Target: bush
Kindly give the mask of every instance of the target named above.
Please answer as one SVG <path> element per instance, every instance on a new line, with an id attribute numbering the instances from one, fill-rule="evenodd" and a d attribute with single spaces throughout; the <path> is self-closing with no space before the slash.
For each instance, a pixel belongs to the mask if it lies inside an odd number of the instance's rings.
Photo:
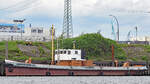
<path id="1" fill-rule="evenodd" d="M 126 60 L 127 58 L 128 57 L 123 55 L 119 55 L 114 58 L 121 60 Z"/>
<path id="2" fill-rule="evenodd" d="M 42 56 L 44 53 L 45 55 L 45 53 L 44 49 L 40 46 L 38 48 L 40 52 L 40 56 Z"/>
<path id="3" fill-rule="evenodd" d="M 130 59 L 133 61 L 138 61 L 135 57 Z"/>
<path id="4" fill-rule="evenodd" d="M 97 60 L 101 60 L 101 57 L 104 57 L 111 60 L 111 56 L 112 50 L 111 46 L 114 45 L 115 55 L 115 57 L 119 58 L 117 59 L 121 59 L 125 60 L 126 59 L 126 55 L 122 48 L 116 43 L 117 42 L 109 39 L 107 39 L 105 38 L 99 34 L 98 34 L 92 33 L 94 34 L 85 34 L 75 38 L 65 39 L 64 39 L 63 43 L 63 47 L 66 49 L 72 49 L 73 47 L 73 41 L 76 41 L 76 49 L 83 49 L 86 53 L 86 55 L 90 58 L 88 59 L 95 60 L 95 56 Z"/>
<path id="5" fill-rule="evenodd" d="M 147 61 L 148 60 L 148 56 L 142 56 L 142 58 L 141 56 L 142 60 Z"/>

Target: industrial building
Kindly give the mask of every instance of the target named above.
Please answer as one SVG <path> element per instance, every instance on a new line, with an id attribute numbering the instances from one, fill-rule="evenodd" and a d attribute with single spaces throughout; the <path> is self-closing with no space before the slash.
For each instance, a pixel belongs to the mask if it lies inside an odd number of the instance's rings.
<path id="1" fill-rule="evenodd" d="M 32 41 L 50 41 L 50 33 L 49 31 L 51 30 L 41 27 L 29 27 L 27 28 L 23 25 L 25 24 L 8 24 L 4 23 L 2 24 L 1 22 L 0 27 L 0 41 L 7 40 L 17 40 Z"/>
<path id="2" fill-rule="evenodd" d="M 134 38 L 130 38 L 131 41 L 137 41 L 135 40 L 140 41 L 149 41 L 150 43 L 150 36 L 145 36 L 143 37 L 139 37 L 135 38 L 134 36 Z"/>
<path id="3" fill-rule="evenodd" d="M 131 38 L 127 41 L 118 41 L 119 44 L 139 44 L 150 45 L 150 37 L 146 36 L 144 37 L 136 37 L 138 38 L 133 37 Z"/>

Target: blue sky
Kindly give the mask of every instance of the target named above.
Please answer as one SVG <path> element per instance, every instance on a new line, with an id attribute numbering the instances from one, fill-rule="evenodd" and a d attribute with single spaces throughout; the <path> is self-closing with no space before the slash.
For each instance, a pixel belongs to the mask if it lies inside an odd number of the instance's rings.
<path id="1" fill-rule="evenodd" d="M 112 31 L 111 24 L 112 17 L 108 16 L 111 14 L 115 15 L 119 21 L 120 27 L 120 39 L 123 40 L 127 40 L 127 34 L 131 29 L 133 38 L 135 35 L 135 31 L 134 27 L 137 26 L 138 28 L 138 36 L 140 37 L 145 36 L 149 36 L 150 34 L 150 23 L 149 25 L 150 19 L 150 13 L 146 13 L 150 11 L 150 4 L 149 6 L 150 1 L 148 0 L 72 0 L 73 25 L 74 31 L 74 36 L 78 36 L 82 33 L 93 33 L 99 31 L 97 30 L 101 30 L 101 34 L 105 37 L 113 39 L 113 36 L 111 35 Z M 48 28 L 53 24 L 54 24 L 57 30 L 57 33 L 59 36 L 62 30 L 63 16 L 63 14 L 64 0 L 0 0 L 0 22 L 10 22 L 10 24 L 13 19 L 26 19 L 26 20 L 25 24 L 27 28 L 31 22 L 32 26 L 38 27 L 37 26 Z M 115 25 L 115 31 L 117 27 Z"/>

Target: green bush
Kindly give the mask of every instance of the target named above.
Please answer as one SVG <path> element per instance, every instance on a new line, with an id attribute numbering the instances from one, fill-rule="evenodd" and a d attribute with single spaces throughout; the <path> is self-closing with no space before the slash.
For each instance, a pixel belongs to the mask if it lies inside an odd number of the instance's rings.
<path id="1" fill-rule="evenodd" d="M 148 60 L 148 56 L 142 56 L 142 58 L 141 56 L 142 60 L 147 61 Z"/>
<path id="2" fill-rule="evenodd" d="M 25 41 L 16 41 L 17 44 L 20 44 L 25 45 L 26 44 Z"/>
<path id="3" fill-rule="evenodd" d="M 121 60 L 126 60 L 127 58 L 127 57 L 123 55 L 119 55 L 114 58 Z"/>
<path id="4" fill-rule="evenodd" d="M 127 58 L 125 53 L 119 44 L 116 43 L 116 41 L 112 41 L 114 40 L 104 38 L 102 35 L 94 33 L 90 34 L 85 34 L 78 37 L 73 38 L 65 39 L 62 40 L 62 37 L 60 37 L 59 42 L 59 49 L 63 48 L 66 49 L 73 49 L 73 41 L 76 41 L 76 49 L 81 49 L 85 51 L 86 52 L 86 56 L 91 60 L 99 61 L 110 60 L 111 60 L 112 50 L 111 46 L 114 45 L 115 57 L 117 58 L 115 59 L 126 60 L 126 58 Z M 23 41 L 10 41 L 12 42 L 8 42 L 9 53 L 10 59 L 16 59 L 14 60 L 20 59 L 18 60 L 22 59 L 24 60 L 28 58 L 28 56 L 25 56 L 23 52 L 19 50 L 17 46 L 19 44 L 23 44 L 24 46 L 25 42 Z M 52 53 L 46 54 L 46 53 L 41 45 L 43 45 L 50 50 L 51 50 L 51 42 L 33 42 L 32 45 L 37 46 L 38 46 L 39 52 L 40 50 L 40 55 L 45 54 L 49 57 L 43 57 L 35 58 L 33 57 L 34 60 L 46 60 L 51 59 L 51 54 Z M 5 49 L 5 42 L 0 42 L 0 51 L 4 51 Z M 57 48 L 57 42 L 56 40 L 54 41 L 55 45 L 54 44 L 56 50 Z M 33 50 L 32 53 L 36 54 L 35 50 Z M 50 56 L 48 55 L 50 54 Z"/>
<path id="5" fill-rule="evenodd" d="M 0 56 L 0 60 L 4 60 L 5 58 L 5 56 L 1 55 Z"/>
<path id="6" fill-rule="evenodd" d="M 40 52 L 40 56 L 42 56 L 44 53 L 45 55 L 45 53 L 44 49 L 40 46 L 38 48 Z"/>
<path id="7" fill-rule="evenodd" d="M 137 61 L 139 60 L 134 57 L 132 57 L 131 60 L 133 61 Z"/>
<path id="8" fill-rule="evenodd" d="M 115 57 L 119 58 L 117 59 L 121 59 L 125 60 L 126 59 L 126 55 L 122 48 L 114 41 L 109 39 L 107 39 L 103 37 L 99 34 L 92 33 L 94 34 L 85 34 L 75 38 L 65 39 L 64 39 L 63 43 L 63 47 L 66 49 L 72 49 L 73 47 L 73 41 L 76 41 L 76 48 L 79 49 L 83 49 L 86 53 L 86 55 L 90 58 L 88 59 L 96 60 L 93 58 L 97 57 L 97 60 L 101 59 L 101 57 L 103 57 L 107 58 L 111 60 L 111 56 L 112 50 L 111 46 L 114 45 L 115 51 Z"/>

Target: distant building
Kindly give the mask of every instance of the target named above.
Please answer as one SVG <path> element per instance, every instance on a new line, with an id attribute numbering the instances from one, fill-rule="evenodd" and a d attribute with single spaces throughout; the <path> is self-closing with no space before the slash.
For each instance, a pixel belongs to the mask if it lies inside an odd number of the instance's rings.
<path id="1" fill-rule="evenodd" d="M 150 45 L 150 37 L 144 36 L 146 37 L 139 37 L 135 38 L 135 37 L 130 38 L 130 40 L 128 41 L 120 41 L 117 43 L 122 44 L 141 44 Z"/>
<path id="2" fill-rule="evenodd" d="M 26 36 L 26 40 L 29 41 L 50 41 L 50 30 L 42 27 L 34 27 L 30 28 L 25 28 L 25 32 L 26 32 L 24 35 L 25 38 Z"/>
<path id="3" fill-rule="evenodd" d="M 150 43 L 150 36 L 147 36 L 143 37 L 137 37 L 137 39 L 134 37 L 129 39 L 132 41 L 137 41 L 135 40 L 140 41 L 149 41 Z"/>
<path id="4" fill-rule="evenodd" d="M 24 25 L 22 24 L 16 24 L 18 25 L 14 24 L 0 24 L 0 33 L 4 33 L 2 32 L 7 33 L 21 33 L 21 27 L 24 34 Z"/>
<path id="5" fill-rule="evenodd" d="M 33 41 L 48 41 L 50 40 L 50 36 L 49 29 L 48 29 L 41 27 L 37 27 L 25 28 L 24 24 L 16 24 L 18 25 L 14 24 L 0 24 L 0 41 L 7 40 L 18 40 Z M 21 37 L 21 29 L 22 31 L 22 40 Z"/>

